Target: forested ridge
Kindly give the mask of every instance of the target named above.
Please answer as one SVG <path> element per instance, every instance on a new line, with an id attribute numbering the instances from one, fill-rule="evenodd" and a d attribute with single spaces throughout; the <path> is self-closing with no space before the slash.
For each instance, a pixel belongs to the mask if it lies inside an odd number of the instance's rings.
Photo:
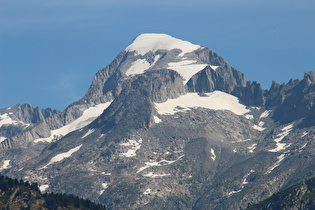
<path id="1" fill-rule="evenodd" d="M 87 199 L 82 199 L 78 197 L 73 195 L 69 195 L 58 193 L 46 193 L 42 194 L 39 189 L 37 183 L 30 183 L 26 181 L 11 178 L 0 175 L 0 206 L 2 210 L 15 209 L 73 209 L 87 209 L 103 210 L 107 208 L 104 205 L 96 204 L 91 201 Z"/>

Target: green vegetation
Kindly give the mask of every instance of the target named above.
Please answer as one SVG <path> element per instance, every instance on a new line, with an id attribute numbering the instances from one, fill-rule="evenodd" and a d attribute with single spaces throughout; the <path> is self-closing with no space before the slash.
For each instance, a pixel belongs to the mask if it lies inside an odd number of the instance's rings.
<path id="1" fill-rule="evenodd" d="M 76 196 L 57 193 L 48 193 L 42 194 L 39 189 L 37 183 L 30 184 L 28 181 L 24 182 L 23 180 L 12 179 L 8 177 L 2 176 L 0 173 L 0 209 L 4 210 L 11 209 L 50 209 L 81 209 L 86 210 L 90 209 L 97 210 L 102 210 L 106 209 L 104 205 L 96 204 L 87 199 L 82 199 Z"/>

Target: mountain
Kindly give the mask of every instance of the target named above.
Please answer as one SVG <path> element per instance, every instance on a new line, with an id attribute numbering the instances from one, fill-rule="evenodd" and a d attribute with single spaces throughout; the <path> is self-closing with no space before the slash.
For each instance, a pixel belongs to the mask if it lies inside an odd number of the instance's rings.
<path id="1" fill-rule="evenodd" d="M 315 132 L 314 99 L 315 75 L 312 71 L 306 72 L 303 80 L 290 80 L 286 85 L 273 82 L 269 90 L 263 90 L 258 82 L 247 81 L 242 73 L 229 65 L 219 56 L 207 48 L 174 38 L 164 34 L 141 34 L 107 66 L 96 73 L 89 89 L 83 98 L 73 103 L 62 112 L 49 109 L 41 110 L 26 104 L 0 110 L 0 139 L 0 171 L 6 175 L 39 183 L 41 191 L 72 194 L 104 204 L 111 209 L 128 209 L 133 208 L 156 209 L 239 209 L 267 198 L 275 192 L 315 175 L 314 146 Z"/>
<path id="2" fill-rule="evenodd" d="M 310 179 L 302 182 L 276 193 L 269 198 L 265 200 L 260 202 L 259 204 L 253 205 L 248 208 L 248 210 L 253 209 L 314 209 L 315 207 L 315 177 L 314 177 Z"/>

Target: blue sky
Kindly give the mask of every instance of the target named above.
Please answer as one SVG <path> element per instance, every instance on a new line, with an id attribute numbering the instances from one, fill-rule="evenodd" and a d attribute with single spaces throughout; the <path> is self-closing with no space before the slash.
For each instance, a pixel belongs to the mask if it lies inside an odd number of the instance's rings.
<path id="1" fill-rule="evenodd" d="M 303 79 L 304 71 L 315 70 L 315 0 L 197 0 L 193 1 L 183 0 L 162 0 L 158 1 L 130 0 L 58 0 L 51 1 L 33 0 L 0 0 L 0 108 L 8 107 L 16 104 L 30 103 L 41 108 L 50 107 L 56 109 L 63 110 L 71 103 L 83 97 L 90 85 L 95 73 L 108 64 L 123 50 L 127 47 L 136 36 L 142 33 L 165 33 L 174 37 L 207 47 L 221 56 L 232 66 L 244 73 L 247 80 L 258 81 L 264 89 L 269 89 L 272 79 L 279 83 L 288 82 L 290 78 L 295 78 Z"/>

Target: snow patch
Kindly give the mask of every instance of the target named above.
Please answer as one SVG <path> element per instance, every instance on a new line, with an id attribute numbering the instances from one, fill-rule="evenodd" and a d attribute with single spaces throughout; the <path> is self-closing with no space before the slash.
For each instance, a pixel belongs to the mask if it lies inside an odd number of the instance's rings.
<path id="1" fill-rule="evenodd" d="M 234 190 L 228 193 L 228 196 L 230 196 L 237 193 L 241 192 L 245 186 L 244 185 L 248 184 L 247 180 L 248 176 L 250 176 L 253 172 L 254 174 L 255 170 L 249 170 L 251 171 L 244 176 L 242 184 L 241 189 L 234 191 Z"/>
<path id="2" fill-rule="evenodd" d="M 12 160 L 4 160 L 2 164 L 2 166 L 0 166 L 0 171 L 4 169 L 6 169 L 10 168 L 10 161 Z"/>
<path id="3" fill-rule="evenodd" d="M 39 169 L 43 169 L 52 164 L 56 162 L 59 162 L 66 158 L 70 157 L 72 154 L 76 152 L 81 148 L 82 144 L 78 146 L 72 149 L 71 149 L 67 152 L 59 154 L 53 157 L 48 164 L 47 164 L 43 167 Z"/>
<path id="4" fill-rule="evenodd" d="M 89 108 L 84 111 L 81 117 L 80 117 L 69 124 L 58 129 L 50 131 L 50 136 L 46 138 L 41 138 L 34 140 L 35 143 L 43 141 L 46 142 L 50 142 L 54 140 L 54 139 L 58 139 L 64 136 L 73 131 L 78 130 L 84 127 L 89 124 L 94 120 L 100 115 L 101 115 L 106 108 L 111 104 L 111 102 L 107 102 L 107 103 L 100 104 Z"/>
<path id="5" fill-rule="evenodd" d="M 275 168 L 279 166 L 281 162 L 285 159 L 285 154 L 282 154 L 276 158 L 279 160 L 269 168 L 265 174 L 268 174 L 272 172 Z"/>
<path id="6" fill-rule="evenodd" d="M 185 60 L 178 62 L 174 62 L 168 63 L 168 68 L 174 70 L 180 74 L 183 78 L 185 82 L 186 83 L 187 83 L 191 77 L 208 66 L 208 64 L 194 64 L 197 62 L 193 60 Z"/>
<path id="7" fill-rule="evenodd" d="M 254 153 L 253 152 L 256 148 L 257 144 L 255 142 L 252 146 L 248 147 L 250 153 Z"/>
<path id="8" fill-rule="evenodd" d="M 306 136 L 307 134 L 308 136 L 308 132 L 306 131 L 304 131 L 301 137 L 302 138 Z M 1 141 L 0 140 L 0 142 L 1 142 Z"/>
<path id="9" fill-rule="evenodd" d="M 157 55 L 154 57 L 154 61 L 151 65 L 146 59 L 139 59 L 133 62 L 132 64 L 126 72 L 126 75 L 129 76 L 135 75 L 137 74 L 141 74 L 143 73 L 151 67 L 155 65 L 158 60 L 160 59 L 161 55 Z"/>
<path id="10" fill-rule="evenodd" d="M 144 176 L 153 178 L 160 177 L 170 176 L 172 174 L 155 174 L 151 172 L 147 173 L 149 174 L 144 175 Z"/>
<path id="11" fill-rule="evenodd" d="M 254 116 L 252 115 L 246 114 L 248 115 L 243 116 L 247 119 L 250 120 L 254 118 Z"/>
<path id="12" fill-rule="evenodd" d="M 219 91 L 215 91 L 210 93 L 205 93 L 206 96 L 199 96 L 198 93 L 188 93 L 179 97 L 175 99 L 169 99 L 165 102 L 161 103 L 155 103 L 158 113 L 162 115 L 169 115 L 189 110 L 193 108 L 201 107 L 204 108 L 218 110 L 228 110 L 238 115 L 242 115 L 250 111 L 244 105 L 240 103 L 238 98 L 229 94 Z M 176 108 L 181 106 L 181 109 Z"/>
<path id="13" fill-rule="evenodd" d="M 186 53 L 188 53 L 197 50 L 202 46 L 192 44 L 192 43 L 185 41 L 184 41 L 177 39 L 165 34 L 140 34 L 125 50 L 129 52 L 136 51 L 138 54 L 143 55 L 151 51 L 154 53 L 158 50 L 166 50 L 179 49 L 183 52 L 179 55 L 182 56 Z"/>
<path id="14" fill-rule="evenodd" d="M 157 124 L 161 122 L 162 122 L 162 120 L 156 116 L 154 114 L 154 122 Z"/>
<path id="15" fill-rule="evenodd" d="M 260 116 L 259 118 L 264 118 L 268 117 L 271 112 L 271 110 L 265 110 Z"/>
<path id="16" fill-rule="evenodd" d="M 81 137 L 84 138 L 88 136 L 94 132 L 96 130 L 94 129 L 89 129 L 85 135 Z"/>
<path id="17" fill-rule="evenodd" d="M 45 185 L 41 185 L 39 188 L 41 192 L 42 193 L 46 191 L 49 187 L 49 185 L 47 184 L 43 184 Z"/>
<path id="18" fill-rule="evenodd" d="M 293 129 L 293 123 L 281 129 L 283 131 L 276 136 L 279 137 L 273 140 L 276 142 L 276 148 L 269 150 L 267 151 L 272 152 L 277 152 L 281 151 L 285 149 L 291 145 L 291 143 L 280 143 L 284 137 L 285 137 L 290 134 L 290 133 Z"/>
<path id="19" fill-rule="evenodd" d="M 108 188 L 108 183 L 102 183 L 102 186 L 104 189 Z"/>
<path id="20" fill-rule="evenodd" d="M 306 147 L 308 143 L 305 143 L 299 150 L 299 152 L 302 152 L 305 147 Z"/>
<path id="21" fill-rule="evenodd" d="M 0 136 L 0 143 L 6 140 L 7 138 L 8 137 L 4 137 Z"/>
<path id="22" fill-rule="evenodd" d="M 211 148 L 211 151 L 210 151 L 212 155 L 211 158 L 214 162 L 216 158 L 215 152 L 214 154 L 214 150 L 215 149 Z"/>
<path id="23" fill-rule="evenodd" d="M 148 188 L 148 190 L 147 188 L 143 194 L 146 195 L 151 193 L 152 189 Z"/>
<path id="24" fill-rule="evenodd" d="M 131 140 L 131 139 L 126 143 L 122 143 L 118 145 L 123 146 L 131 147 L 131 149 L 130 149 L 125 153 L 120 153 L 119 156 L 129 157 L 133 157 L 136 156 L 136 151 L 140 149 L 142 143 L 142 139 L 138 140 L 138 142 L 135 140 Z"/>
<path id="25" fill-rule="evenodd" d="M 139 173 L 144 170 L 148 168 L 156 166 L 158 167 L 168 165 L 176 162 L 184 156 L 183 154 L 182 156 L 181 156 L 175 160 L 173 161 L 169 161 L 164 159 L 158 162 L 153 161 L 147 162 L 145 162 L 145 166 L 142 167 L 135 173 Z"/>
<path id="26" fill-rule="evenodd" d="M 110 173 L 108 173 L 103 172 L 100 174 L 104 175 L 109 176 L 112 174 Z"/>
<path id="27" fill-rule="evenodd" d="M 5 113 L 1 115 L 0 116 L 0 128 L 4 125 L 16 125 L 20 124 L 27 127 L 31 124 L 24 123 L 23 121 L 18 121 L 12 120 L 12 118 L 8 115 L 10 114 L 14 114 L 11 112 L 9 113 Z"/>
<path id="28" fill-rule="evenodd" d="M 256 130 L 261 131 L 265 130 L 267 128 L 264 128 L 258 125 L 253 125 L 252 128 Z"/>

